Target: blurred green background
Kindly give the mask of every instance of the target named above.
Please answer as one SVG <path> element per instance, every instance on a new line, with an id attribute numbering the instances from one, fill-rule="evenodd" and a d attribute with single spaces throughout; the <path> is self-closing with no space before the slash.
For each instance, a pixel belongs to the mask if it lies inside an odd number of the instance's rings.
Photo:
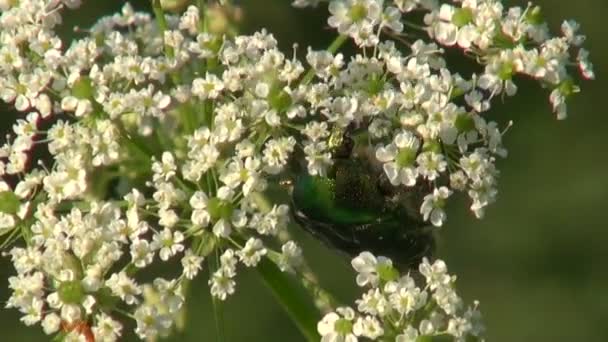
<path id="1" fill-rule="evenodd" d="M 449 219 L 441 235 L 438 256 L 446 260 L 451 271 L 459 276 L 458 287 L 465 300 L 479 299 L 488 330 L 488 341 L 608 341 L 608 226 L 604 213 L 608 204 L 608 96 L 604 92 L 608 87 L 608 29 L 605 21 L 608 5 L 607 0 L 537 0 L 555 33 L 563 19 L 572 18 L 580 22 L 587 37 L 586 48 L 590 49 L 598 80 L 582 83 L 582 92 L 569 103 L 569 119 L 557 122 L 550 111 L 547 92 L 532 84 L 523 82 L 517 100 L 507 100 L 492 116 L 500 122 L 514 121 L 514 128 L 504 137 L 510 156 L 498 164 L 501 172 L 499 201 L 490 207 L 484 220 L 476 220 L 468 211 L 468 202 L 454 202 L 449 209 Z M 228 341 L 300 341 L 304 340 L 254 272 L 242 270 L 237 283 L 237 293 L 227 301 L 225 311 Z M 265 27 L 277 37 L 286 52 L 297 41 L 302 54 L 306 45 L 324 48 L 335 36 L 325 25 L 325 10 L 297 10 L 290 8 L 288 0 L 243 0 L 244 13 L 243 32 L 250 32 Z M 351 303 L 358 293 L 354 283 L 354 275 L 345 259 L 304 234 L 299 234 L 304 243 L 305 253 L 324 285 L 346 303 Z M 186 331 L 169 339 L 175 341 L 215 341 L 215 329 L 206 281 L 207 275 L 203 273 L 191 287 Z M 46 341 L 40 328 L 28 328 L 21 324 L 15 310 L 0 310 L 0 341 Z M 77 24 L 83 27 L 91 25 L 100 14 L 118 11 L 123 1 L 89 1 L 84 10 L 66 17 L 66 28 Z M 0 263 L 0 277 L 4 282 L 14 271 L 5 258 Z M 12 123 L 14 116 L 7 112 L 0 124 L 5 132 Z M 1 285 L 0 298 L 8 298 L 7 285 Z M 503 1 L 508 5 L 525 5 L 527 1 Z M 140 0 L 132 3 L 144 9 L 148 1 Z"/>

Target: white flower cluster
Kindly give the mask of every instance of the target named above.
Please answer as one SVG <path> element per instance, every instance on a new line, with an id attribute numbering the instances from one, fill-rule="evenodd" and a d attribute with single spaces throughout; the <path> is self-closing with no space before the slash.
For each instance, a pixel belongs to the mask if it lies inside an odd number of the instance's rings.
<path id="1" fill-rule="evenodd" d="M 506 155 L 499 126 L 481 115 L 500 94 L 514 95 L 513 75 L 530 75 L 552 90 L 551 101 L 559 118 L 565 117 L 565 99 L 578 89 L 567 69 L 574 58 L 584 78 L 594 77 L 576 22 L 563 23 L 563 36 L 551 39 L 536 7 L 504 9 L 498 0 L 459 1 L 458 7 L 431 0 L 330 0 L 328 23 L 341 34 L 327 51 L 307 50 L 305 61 L 282 53 L 275 38 L 264 30 L 251 35 L 237 35 L 223 25 L 209 25 L 212 20 L 227 23 L 221 10 L 201 14 L 194 5 L 177 15 L 138 13 L 127 3 L 118 14 L 100 19 L 83 37 L 65 44 L 54 31 L 65 8 L 78 8 L 79 0 L 24 0 L 0 2 L 0 98 L 23 114 L 0 149 L 0 231 L 18 274 L 8 280 L 13 293 L 7 304 L 21 311 L 26 325 L 40 323 L 46 333 L 112 341 L 120 337 L 123 325 L 117 319 L 135 318 L 137 334 L 143 339 L 167 334 L 183 303 L 182 285 L 198 274 L 206 257 L 209 262 L 211 295 L 223 300 L 235 291 L 238 264 L 253 268 L 267 255 L 282 271 L 297 271 L 303 256 L 296 242 L 279 239 L 289 223 L 289 204 L 268 202 L 263 193 L 287 175 L 307 172 L 324 178 L 333 163 L 334 133 L 354 129 L 358 151 L 366 151 L 392 186 L 420 194 L 419 210 L 423 219 L 438 227 L 446 221 L 444 206 L 454 190 L 469 193 L 472 210 L 478 218 L 497 196 L 495 157 Z M 452 316 L 461 309 L 449 284 L 422 290 L 441 310 L 451 318 L 444 326 L 430 319 L 417 333 L 470 331 L 468 316 Z M 463 47 L 485 67 L 485 72 L 464 77 L 447 69 L 440 45 Z M 145 281 L 140 271 L 161 262 L 180 263 L 179 271 Z M 355 321 L 358 337 L 379 334 L 379 313 Z M 405 277 L 377 290 L 388 297 L 410 291 Z M 349 58 L 336 50 L 351 37 L 360 50 Z M 400 32 L 417 28 L 436 41 L 410 40 Z M 412 24 L 404 17 L 414 9 L 427 12 L 423 25 Z M 372 272 L 360 272 L 361 283 L 377 285 Z M 316 6 L 321 0 L 296 0 L 295 6 Z M 338 312 L 348 323 L 356 316 L 347 309 Z"/>
<path id="2" fill-rule="evenodd" d="M 223 300 L 234 291 L 237 262 L 253 268 L 267 252 L 259 235 L 276 236 L 289 222 L 289 206 L 282 204 L 260 209 L 259 192 L 266 188 L 266 177 L 281 172 L 295 146 L 294 137 L 262 131 L 277 126 L 278 115 L 259 97 L 270 92 L 262 81 L 280 56 L 273 38 L 263 33 L 220 42 L 220 36 L 198 31 L 199 9 L 191 7 L 180 17 L 168 17 L 172 30 L 162 34 L 150 14 L 135 13 L 127 3 L 120 14 L 101 19 L 91 30 L 91 36 L 75 41 L 66 49 L 52 29 L 61 21 L 62 1 L 25 0 L 6 7 L 0 18 L 1 43 L 0 90 L 3 99 L 28 115 L 14 125 L 15 138 L 0 148 L 1 202 L 0 227 L 11 245 L 21 236 L 26 245 L 9 251 L 18 274 L 9 280 L 13 294 L 7 306 L 18 308 L 26 325 L 41 323 L 46 334 L 62 333 L 77 336 L 92 336 L 97 340 L 117 340 L 123 327 L 117 320 L 125 312 L 137 321 L 136 333 L 143 339 L 167 334 L 183 303 L 182 283 L 197 276 L 205 256 L 222 251 L 209 282 L 212 294 Z M 142 191 L 132 189 L 119 201 L 91 201 L 96 195 L 92 185 L 108 186 L 108 180 L 95 178 L 106 172 L 141 181 Z M 155 264 L 156 256 L 162 262 L 172 262 L 176 256 L 181 258 L 180 273 L 148 282 L 138 282 L 139 271 Z M 290 270 L 302 259 L 298 245 L 289 240 L 280 255 L 280 269 Z M 31 168 L 29 160 L 33 148 L 46 145 L 53 164 Z M 223 70 L 196 74 L 188 69 L 217 57 Z M 280 79 L 295 80 L 302 68 L 294 61 L 294 71 L 284 70 Z M 190 109 L 198 105 L 205 110 L 197 118 Z M 163 42 L 173 50 L 172 57 L 163 54 Z M 173 125 L 177 118 L 184 120 L 181 125 Z"/>
<path id="3" fill-rule="evenodd" d="M 431 264 L 425 257 L 419 267 L 419 273 L 424 279 L 424 286 L 419 286 L 410 274 L 402 275 L 394 268 L 390 260 L 380 256 L 376 257 L 367 251 L 352 260 L 352 266 L 358 273 L 356 280 L 358 285 L 369 290 L 356 301 L 357 310 L 350 307 L 340 307 L 324 316 L 317 326 L 323 342 L 347 341 L 354 342 L 359 339 L 404 342 L 420 341 L 420 338 L 437 336 L 448 337 L 455 341 L 482 341 L 484 331 L 477 302 L 471 307 L 466 307 L 454 288 L 456 277 L 448 274 L 446 264 L 439 259 Z"/>
<path id="4" fill-rule="evenodd" d="M 559 120 L 566 117 L 566 98 L 579 90 L 568 70 L 576 64 L 584 78 L 592 79 L 594 75 L 586 49 L 579 48 L 585 37 L 578 34 L 578 24 L 572 21 L 563 22 L 561 37 L 550 37 L 546 24 L 541 18 L 540 9 L 531 5 L 524 9 L 517 7 L 507 9 L 497 0 L 462 0 L 455 6 L 432 0 L 394 0 L 331 0 L 329 4 L 330 17 L 327 22 L 342 35 L 351 37 L 362 50 L 347 62 L 342 54 L 309 51 L 307 59 L 319 81 L 297 91 L 306 95 L 308 113 L 317 113 L 302 132 L 309 138 L 304 144 L 310 174 L 324 174 L 331 163 L 331 157 L 327 154 L 329 133 L 334 125 L 343 126 L 353 122 L 368 129 L 367 139 L 392 185 L 428 191 L 420 208 L 423 219 L 441 227 L 446 218 L 443 208 L 448 197 L 455 191 L 467 192 L 472 202 L 470 209 L 479 218 L 483 216 L 485 207 L 496 199 L 498 171 L 495 166 L 496 156 L 505 157 L 508 151 L 502 146 L 502 132 L 496 122 L 485 119 L 482 114 L 490 109 L 492 102 L 503 94 L 513 96 L 518 88 L 512 78 L 518 75 L 534 77 L 542 86 L 551 88 L 550 100 Z M 407 42 L 409 50 L 404 54 L 398 44 L 404 39 L 391 40 L 403 30 L 402 22 L 418 28 L 440 44 L 446 46 L 458 45 L 485 68 L 484 72 L 465 77 L 446 68 L 443 52 L 436 44 L 419 40 Z M 423 25 L 414 25 L 400 17 L 416 10 L 426 11 Z M 296 1 L 295 6 L 315 5 L 319 2 Z M 373 47 L 371 54 L 366 47 Z"/>

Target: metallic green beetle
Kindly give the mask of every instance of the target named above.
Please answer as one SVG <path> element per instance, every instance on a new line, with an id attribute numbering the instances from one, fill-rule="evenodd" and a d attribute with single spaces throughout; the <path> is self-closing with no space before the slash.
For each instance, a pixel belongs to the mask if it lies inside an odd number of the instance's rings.
<path id="1" fill-rule="evenodd" d="M 389 184 L 381 169 L 373 166 L 369 159 L 353 154 L 353 141 L 348 130 L 338 137 L 333 133 L 330 139 L 333 150 L 334 163 L 327 176 L 312 176 L 305 172 L 297 177 L 293 188 L 292 197 L 294 219 L 307 231 L 330 246 L 353 256 L 365 251 L 391 258 L 398 268 L 406 270 L 418 264 L 424 256 L 430 256 L 434 249 L 435 244 L 434 237 L 428 226 L 420 218 L 415 208 L 419 208 L 416 190 L 396 189 Z"/>

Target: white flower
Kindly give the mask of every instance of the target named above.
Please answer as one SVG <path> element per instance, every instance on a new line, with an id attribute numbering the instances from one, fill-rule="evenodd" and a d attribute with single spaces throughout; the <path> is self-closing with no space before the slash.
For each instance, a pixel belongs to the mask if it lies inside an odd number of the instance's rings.
<path id="1" fill-rule="evenodd" d="M 437 304 L 445 313 L 449 315 L 453 315 L 460 309 L 462 305 L 462 301 L 453 288 L 449 286 L 442 286 L 436 288 L 433 294 L 433 298 Z"/>
<path id="2" fill-rule="evenodd" d="M 307 61 L 315 71 L 315 74 L 320 78 L 326 80 L 333 75 L 342 67 L 344 63 L 342 54 L 337 54 L 334 56 L 331 52 L 325 51 L 314 51 L 309 47 L 308 52 L 306 57 Z"/>
<path id="3" fill-rule="evenodd" d="M 74 112 L 74 115 L 78 117 L 82 117 L 89 114 L 93 111 L 93 107 L 91 101 L 88 99 L 79 99 L 73 96 L 68 96 L 62 99 L 61 106 L 62 110 L 70 112 Z"/>
<path id="4" fill-rule="evenodd" d="M 212 230 L 214 234 L 218 237 L 227 237 L 231 235 L 232 229 L 230 222 L 223 218 L 221 218 L 214 224 Z"/>
<path id="5" fill-rule="evenodd" d="M 576 34 L 580 27 L 577 21 L 571 20 L 567 20 L 562 23 L 561 28 L 564 35 L 567 41 L 571 44 L 575 46 L 580 46 L 585 41 L 586 37 L 583 35 L 578 35 Z"/>
<path id="6" fill-rule="evenodd" d="M 395 289 L 391 294 L 389 298 L 391 304 L 401 315 L 407 315 L 421 308 L 426 304 L 427 298 L 427 293 L 416 287 L 412 278 L 406 275 L 400 280 Z"/>
<path id="7" fill-rule="evenodd" d="M 418 171 L 414 164 L 416 160 L 416 156 L 420 143 L 413 133 L 406 131 L 402 131 L 395 137 L 393 142 L 385 147 L 379 147 L 376 151 L 376 158 L 383 163 L 383 169 L 392 185 L 398 185 L 402 184 L 408 186 L 415 186 L 418 175 Z"/>
<path id="8" fill-rule="evenodd" d="M 274 205 L 270 211 L 262 215 L 258 214 L 254 215 L 248 225 L 256 230 L 259 234 L 266 235 L 275 235 L 286 229 L 288 223 L 290 219 L 289 216 L 289 206 L 283 204 L 279 205 Z"/>
<path id="9" fill-rule="evenodd" d="M 152 165 L 152 170 L 154 173 L 154 177 L 153 179 L 155 182 L 160 179 L 167 181 L 175 176 L 176 171 L 177 167 L 176 166 L 174 157 L 172 153 L 168 152 L 163 152 L 161 159 L 162 162 L 154 161 Z"/>
<path id="10" fill-rule="evenodd" d="M 137 325 L 135 331 L 141 339 L 153 339 L 160 335 L 164 335 L 168 332 L 171 325 L 171 318 L 166 314 L 161 313 L 157 307 L 149 304 L 143 304 L 135 310 L 134 315 Z"/>
<path id="11" fill-rule="evenodd" d="M 39 298 L 33 297 L 31 302 L 25 305 L 20 308 L 25 315 L 20 318 L 20 319 L 25 325 L 30 326 L 35 324 L 39 322 L 42 318 L 44 301 Z"/>
<path id="12" fill-rule="evenodd" d="M 340 33 L 347 34 L 352 34 L 357 32 L 363 24 L 367 23 L 377 25 L 382 13 L 382 2 L 378 0 L 335 0 L 330 2 L 329 9 L 331 15 L 328 20 L 329 25 L 336 28 Z"/>
<path id="13" fill-rule="evenodd" d="M 433 152 L 429 152 L 420 153 L 416 159 L 418 166 L 418 170 L 421 175 L 429 180 L 434 180 L 438 177 L 441 172 L 445 171 L 447 167 L 447 163 L 443 155 L 438 153 Z"/>
<path id="14" fill-rule="evenodd" d="M 430 221 L 435 226 L 442 226 L 444 221 L 446 220 L 446 214 L 443 209 L 445 205 L 445 201 L 452 193 L 447 187 L 443 186 L 439 188 L 435 188 L 432 194 L 426 195 L 420 209 L 420 213 L 422 214 L 425 221 Z"/>
<path id="15" fill-rule="evenodd" d="M 112 274 L 112 276 L 107 280 L 105 284 L 109 287 L 113 294 L 121 298 L 125 303 L 129 305 L 138 303 L 140 301 L 137 297 L 142 291 L 138 284 L 132 279 L 123 271 Z"/>
<path id="16" fill-rule="evenodd" d="M 567 109 L 566 98 L 558 87 L 551 92 L 550 97 L 550 101 L 552 105 L 554 111 L 558 120 L 564 120 L 567 116 Z"/>
<path id="17" fill-rule="evenodd" d="M 192 85 L 192 94 L 202 99 L 214 99 L 218 97 L 220 93 L 224 88 L 223 82 L 219 78 L 213 74 L 207 73 L 204 79 L 202 78 L 197 78 L 193 80 Z"/>
<path id="18" fill-rule="evenodd" d="M 276 174 L 280 172 L 286 164 L 289 157 L 293 151 L 296 144 L 294 137 L 284 137 L 277 139 L 273 139 L 267 142 L 264 149 L 262 159 L 265 164 L 266 171 L 271 174 Z"/>
<path id="19" fill-rule="evenodd" d="M 236 284 L 230 271 L 223 267 L 214 272 L 209 282 L 210 287 L 211 285 L 211 294 L 221 300 L 226 300 L 227 296 L 234 293 Z"/>
<path id="20" fill-rule="evenodd" d="M 577 59 L 579 66 L 580 71 L 583 76 L 587 79 L 595 79 L 595 74 L 593 70 L 593 65 L 590 61 L 589 58 L 589 53 L 586 49 L 582 48 L 581 48 L 577 56 Z"/>
<path id="21" fill-rule="evenodd" d="M 458 40 L 458 27 L 452 23 L 452 19 L 454 12 L 454 7 L 447 4 L 443 4 L 440 9 L 436 20 L 434 24 L 432 33 L 435 39 L 440 43 L 449 46 L 456 44 Z M 429 20 L 427 16 L 424 21 L 428 23 Z"/>
<path id="22" fill-rule="evenodd" d="M 207 210 L 208 197 L 204 192 L 200 191 L 196 191 L 190 198 L 189 203 L 192 208 L 191 220 L 193 224 L 197 226 L 206 227 L 209 223 L 211 219 L 210 215 Z"/>
<path id="23" fill-rule="evenodd" d="M 258 190 L 264 186 L 264 182 L 259 172 L 261 165 L 261 161 L 257 158 L 247 157 L 244 161 L 240 159 L 235 159 L 229 163 L 227 169 L 220 174 L 220 180 L 230 188 L 235 189 L 240 186 L 242 186 L 243 195 L 248 196 L 253 190 Z"/>
<path id="24" fill-rule="evenodd" d="M 176 231 L 172 232 L 170 229 L 166 228 L 160 232 L 153 235 L 153 244 L 152 242 L 153 249 L 160 249 L 159 256 L 163 261 L 167 261 L 171 257 L 184 250 L 184 246 L 182 243 L 184 240 L 184 235 L 180 231 Z"/>
<path id="25" fill-rule="evenodd" d="M 317 325 L 317 330 L 321 336 L 321 342 L 355 342 L 358 340 L 353 331 L 353 321 L 355 317 L 354 310 L 348 307 L 338 307 L 335 312 L 331 312 L 325 315 Z"/>
<path id="26" fill-rule="evenodd" d="M 198 31 L 198 27 L 200 15 L 198 7 L 190 5 L 187 9 L 182 15 L 180 19 L 179 26 L 178 26 L 180 30 L 185 30 L 192 35 L 195 35 Z"/>
<path id="27" fill-rule="evenodd" d="M 45 334 L 49 335 L 54 333 L 58 331 L 60 327 L 61 323 L 61 319 L 57 314 L 53 313 L 48 313 L 50 314 L 46 314 L 42 322 L 42 326 L 45 333 Z"/>
<path id="28" fill-rule="evenodd" d="M 256 238 L 250 238 L 242 249 L 237 252 L 238 257 L 246 266 L 251 267 L 256 266 L 264 255 L 268 252 L 267 251 L 263 244 L 261 240 Z"/>
<path id="29" fill-rule="evenodd" d="M 363 294 L 362 298 L 357 300 L 358 307 L 357 308 L 360 312 L 375 315 L 383 316 L 388 310 L 388 301 L 377 287 L 373 289 L 369 289 L 367 293 Z"/>
<path id="30" fill-rule="evenodd" d="M 122 324 L 115 320 L 111 317 L 105 313 L 101 313 L 96 316 L 96 323 L 91 329 L 96 341 L 105 341 L 103 342 L 117 341 L 121 335 L 122 331 Z"/>
<path id="31" fill-rule="evenodd" d="M 485 100 L 482 93 L 476 90 L 474 90 L 465 95 L 465 100 L 469 106 L 478 112 L 482 112 L 486 111 L 490 108 L 490 104 L 489 101 Z"/>
<path id="32" fill-rule="evenodd" d="M 374 255 L 369 252 L 362 252 L 351 261 L 351 265 L 358 273 L 356 279 L 357 284 L 362 287 L 367 285 L 376 286 L 380 280 L 378 272 L 380 268 L 388 267 L 392 267 L 392 261 L 385 257 L 380 256 L 376 258 Z"/>
<path id="33" fill-rule="evenodd" d="M 353 331 L 356 336 L 366 337 L 372 340 L 374 340 L 383 335 L 384 331 L 381 324 L 375 317 L 371 316 L 365 316 L 364 318 L 360 317 L 358 318 L 353 327 Z"/>
<path id="34" fill-rule="evenodd" d="M 13 215 L 2 212 L 0 212 L 0 230 L 4 230 L 9 229 L 14 227 L 16 223 L 15 217 Z"/>
<path id="35" fill-rule="evenodd" d="M 390 29 L 395 32 L 401 32 L 403 29 L 403 24 L 401 21 L 401 14 L 398 8 L 389 6 L 384 11 L 381 25 Z"/>
<path id="36" fill-rule="evenodd" d="M 304 146 L 304 152 L 306 155 L 306 159 L 308 163 L 307 167 L 309 175 L 316 175 L 325 176 L 327 172 L 327 168 L 332 164 L 332 158 L 327 145 L 325 141 L 318 142 L 314 142 L 308 143 Z"/>
<path id="37" fill-rule="evenodd" d="M 198 273 L 202 267 L 202 262 L 204 258 L 195 254 L 189 249 L 185 253 L 183 258 L 182 258 L 181 262 L 183 269 L 183 274 L 189 279 L 193 279 Z"/>
<path id="38" fill-rule="evenodd" d="M 224 273 L 229 276 L 234 277 L 236 275 L 236 271 L 237 259 L 235 255 L 236 254 L 233 249 L 228 249 L 221 255 L 220 259 L 221 269 L 222 267 Z"/>
<path id="39" fill-rule="evenodd" d="M 418 338 L 419 334 L 417 329 L 416 329 L 410 325 L 408 325 L 401 334 L 396 337 L 395 342 L 416 342 Z"/>
<path id="40" fill-rule="evenodd" d="M 301 134 L 302 133 L 308 137 L 311 141 L 315 142 L 327 137 L 330 135 L 327 122 L 323 121 L 324 122 L 312 121 L 307 123 L 304 129 L 301 130 Z"/>
<path id="41" fill-rule="evenodd" d="M 472 329 L 472 325 L 467 319 L 460 317 L 456 317 L 449 320 L 448 325 L 447 332 L 453 336 L 458 338 L 462 338 L 466 336 Z"/>
<path id="42" fill-rule="evenodd" d="M 143 239 L 134 239 L 131 243 L 130 247 L 130 251 L 132 262 L 136 267 L 141 268 L 145 267 L 151 264 L 153 260 L 154 256 L 154 251 L 152 247 L 147 240 Z"/>
<path id="43" fill-rule="evenodd" d="M 447 267 L 444 261 L 440 260 L 436 260 L 433 264 L 430 264 L 429 260 L 425 257 L 422 262 L 419 266 L 419 270 L 422 275 L 425 276 L 427 283 L 431 290 L 449 285 L 452 281 L 452 277 L 447 273 Z"/>
<path id="44" fill-rule="evenodd" d="M 303 260 L 302 251 L 300 247 L 293 241 L 287 241 L 281 248 L 282 252 L 279 261 L 279 267 L 282 271 L 286 271 L 293 272 L 296 268 L 302 264 Z"/>
<path id="45" fill-rule="evenodd" d="M 158 212 L 159 219 L 158 223 L 160 224 L 158 225 L 168 228 L 172 228 L 178 223 L 179 219 L 179 217 L 175 211 L 171 209 L 160 208 Z"/>

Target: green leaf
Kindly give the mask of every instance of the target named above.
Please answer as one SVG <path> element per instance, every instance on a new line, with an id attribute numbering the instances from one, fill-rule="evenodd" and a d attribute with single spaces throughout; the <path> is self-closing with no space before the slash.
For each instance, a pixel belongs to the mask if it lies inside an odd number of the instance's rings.
<path id="1" fill-rule="evenodd" d="M 273 293 L 278 301 L 298 327 L 307 341 L 319 341 L 320 337 L 316 330 L 316 325 L 321 316 L 319 311 L 313 306 L 310 300 L 303 295 L 303 291 L 295 286 L 286 273 L 280 271 L 276 265 L 268 259 L 264 258 L 257 266 L 257 270 L 264 282 Z"/>
<path id="2" fill-rule="evenodd" d="M 19 209 L 20 203 L 21 205 L 19 198 L 11 191 L 2 191 L 0 194 L 0 212 L 3 212 L 7 214 L 16 214 Z"/>

